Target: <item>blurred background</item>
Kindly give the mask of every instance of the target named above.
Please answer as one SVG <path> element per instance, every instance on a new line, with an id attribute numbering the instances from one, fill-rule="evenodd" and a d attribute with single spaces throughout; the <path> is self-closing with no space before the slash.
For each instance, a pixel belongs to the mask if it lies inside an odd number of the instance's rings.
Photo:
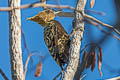
<path id="1" fill-rule="evenodd" d="M 42 62 L 43 64 L 42 73 L 40 77 L 34 77 L 35 69 L 37 64 L 39 60 L 39 57 L 37 56 L 33 56 L 33 65 L 30 60 L 30 63 L 29 61 L 28 71 L 26 74 L 26 80 L 53 80 L 54 77 L 60 72 L 60 68 L 55 62 L 50 55 L 48 50 L 44 42 L 43 37 L 43 28 L 38 24 L 34 22 L 29 21 L 25 18 L 31 17 L 35 15 L 40 11 L 42 11 L 42 8 L 30 8 L 26 9 L 22 9 L 21 12 L 21 22 L 22 26 L 21 26 L 25 36 L 27 44 L 30 49 L 31 53 L 33 51 L 39 50 L 40 51 L 36 54 L 40 54 L 42 56 L 46 56 Z M 86 23 L 85 26 L 85 30 L 82 42 L 82 44 L 81 48 L 85 45 L 92 42 L 100 44 L 103 50 L 103 58 L 102 67 L 103 77 L 100 77 L 100 75 L 97 66 L 96 66 L 94 71 L 92 73 L 90 69 L 85 70 L 82 75 L 87 74 L 85 78 L 82 80 L 97 80 L 110 78 L 118 76 L 120 76 L 120 53 L 120 49 L 119 44 L 120 46 L 120 41 L 119 41 L 111 36 L 106 34 L 102 32 L 96 27 L 90 24 Z M 107 15 L 103 16 L 99 15 L 100 14 L 90 13 L 86 13 L 93 16 L 105 23 L 109 24 L 115 27 L 120 31 L 120 0 L 96 0 L 95 4 L 93 8 L 90 8 L 90 0 L 87 0 L 86 9 L 84 10 L 94 11 L 103 12 Z M 9 51 L 9 17 L 8 12 L 0 12 L 0 57 L 0 67 L 5 73 L 7 77 L 11 80 L 10 60 Z M 56 20 L 59 20 L 64 27 L 66 31 L 70 34 L 70 33 L 72 30 L 72 22 L 73 18 L 60 17 L 56 17 Z M 57 0 L 60 5 L 68 5 L 74 7 L 76 6 L 77 0 Z M 23 38 L 22 40 L 23 62 L 25 66 L 25 64 L 26 60 L 28 56 L 28 55 L 25 48 L 23 44 Z M 21 5 L 33 3 L 40 0 L 21 0 Z M 0 7 L 8 7 L 8 1 L 6 0 L 0 0 Z M 47 3 L 50 4 L 56 4 L 56 0 L 48 0 Z M 102 27 L 104 29 L 109 32 L 117 35 L 116 33 L 106 28 Z M 67 9 L 63 9 L 63 11 L 69 12 L 73 12 L 72 11 Z M 2 76 L 0 74 L 0 80 L 4 80 Z"/>

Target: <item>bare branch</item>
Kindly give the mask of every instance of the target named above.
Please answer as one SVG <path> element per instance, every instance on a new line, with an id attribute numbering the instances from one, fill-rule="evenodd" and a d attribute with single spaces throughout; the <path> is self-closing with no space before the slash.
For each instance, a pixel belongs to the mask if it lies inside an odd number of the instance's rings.
<path id="1" fill-rule="evenodd" d="M 99 15 L 104 16 L 107 15 L 103 12 L 93 11 L 89 10 L 85 10 L 85 12 L 90 13 L 98 14 Z"/>
<path id="2" fill-rule="evenodd" d="M 42 0 L 44 1 L 41 3 L 36 3 L 23 5 L 19 7 L 14 8 L 16 7 L 12 8 L 13 7 L 2 7 L 1 6 L 0 11 L 10 11 L 16 9 L 23 9 L 33 7 L 31 8 L 39 7 L 43 7 L 56 8 L 62 8 L 60 9 L 64 8 L 74 10 L 80 13 L 86 18 L 90 19 L 102 25 L 103 26 L 104 26 L 111 29 L 116 32 L 116 33 L 120 35 L 120 32 L 112 26 L 104 23 L 89 15 L 85 14 L 84 15 L 80 12 L 83 10 L 79 11 L 81 10 L 76 10 L 72 7 L 67 5 L 54 5 L 46 4 L 46 0 Z M 62 13 L 58 13 L 57 16 L 64 17 L 74 17 L 74 14 L 69 12 L 60 12 Z"/>
<path id="3" fill-rule="evenodd" d="M 58 73 L 53 80 L 57 80 L 57 79 L 61 74 L 62 76 L 62 71 Z"/>
<path id="4" fill-rule="evenodd" d="M 5 80 L 8 80 L 7 76 L 5 74 L 2 70 L 3 69 L 0 69 L 0 73 L 3 77 Z"/>
<path id="5" fill-rule="evenodd" d="M 46 5 L 46 0 L 41 0 L 44 5 Z M 43 7 L 43 9 L 46 9 L 46 7 Z"/>
<path id="6" fill-rule="evenodd" d="M 41 3 L 35 3 L 31 4 L 26 4 L 19 7 L 0 7 L 0 11 L 10 11 L 16 9 L 24 9 L 29 8 L 33 7 L 31 8 L 39 7 L 43 7 L 56 8 L 61 8 L 62 9 L 63 8 L 70 9 L 74 10 L 74 8 L 67 5 L 58 5 L 60 6 L 56 5 L 53 5 Z"/>
<path id="7" fill-rule="evenodd" d="M 21 12 L 18 8 L 18 10 L 14 10 L 10 12 L 9 13 L 9 44 L 10 50 L 9 48 L 10 53 L 10 57 L 11 69 L 12 80 L 24 80 L 23 69 L 22 55 L 21 42 Z M 9 2 L 9 6 L 12 7 L 16 7 L 20 6 L 20 1 L 22 0 L 8 0 Z"/>
<path id="8" fill-rule="evenodd" d="M 41 0 L 42 2 L 42 3 L 46 4 L 46 0 Z"/>
<path id="9" fill-rule="evenodd" d="M 103 26 L 113 30 L 115 32 L 119 35 L 120 35 L 120 32 L 112 26 L 108 24 L 106 24 L 93 17 L 89 15 L 85 14 L 84 17 L 91 20 L 96 22 L 102 25 Z"/>
<path id="10" fill-rule="evenodd" d="M 26 77 L 26 75 L 28 63 L 32 55 L 30 54 L 29 54 L 25 64 L 24 76 Z"/>
<path id="11" fill-rule="evenodd" d="M 76 11 L 75 14 L 76 12 L 75 17 L 75 28 L 80 27 L 81 30 L 77 30 L 75 34 L 74 34 L 71 42 L 70 51 L 69 62 L 66 70 L 63 77 L 63 80 L 72 80 L 74 78 L 75 74 L 76 71 L 79 63 L 80 54 L 79 50 L 80 51 L 81 42 L 83 35 L 84 29 L 83 14 L 81 13 L 84 13 L 84 9 L 86 4 L 86 0 L 78 0 L 78 2 L 76 7 Z M 79 9 L 80 12 L 78 12 Z"/>
<path id="12" fill-rule="evenodd" d="M 108 80 L 120 80 L 120 76 L 112 78 L 109 79 L 105 79 Z"/>
<path id="13" fill-rule="evenodd" d="M 95 26 L 101 31 L 109 35 L 111 35 L 118 40 L 120 40 L 120 38 L 113 34 L 104 30 L 96 23 L 90 20 L 87 20 L 87 21 Z"/>
<path id="14" fill-rule="evenodd" d="M 74 13 L 70 12 L 58 12 L 60 13 L 56 14 L 57 16 L 62 17 L 74 17 Z"/>
<path id="15" fill-rule="evenodd" d="M 80 79 L 81 80 L 88 74 L 84 74 Z"/>
<path id="16" fill-rule="evenodd" d="M 23 38 L 24 46 L 25 47 L 28 54 L 30 54 L 30 51 L 26 41 L 24 33 L 22 29 L 21 28 L 21 33 Z"/>
<path id="17" fill-rule="evenodd" d="M 26 76 L 27 68 L 29 61 L 31 57 L 31 56 L 35 55 L 36 56 L 40 56 L 38 57 L 42 58 L 44 57 L 38 54 L 35 54 L 35 52 L 39 52 L 38 51 L 34 51 L 34 53 L 32 53 L 29 54 L 25 64 L 24 76 Z"/>

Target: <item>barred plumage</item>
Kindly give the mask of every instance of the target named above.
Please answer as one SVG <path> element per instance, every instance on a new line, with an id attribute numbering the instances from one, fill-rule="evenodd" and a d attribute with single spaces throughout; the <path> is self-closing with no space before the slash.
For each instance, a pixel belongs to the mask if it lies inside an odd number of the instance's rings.
<path id="1" fill-rule="evenodd" d="M 42 12 L 41 12 L 35 16 L 31 18 L 27 18 L 30 20 L 37 22 L 43 26 L 44 28 L 44 39 L 45 43 L 47 46 L 52 57 L 53 57 L 57 64 L 59 64 L 62 69 L 63 69 L 63 65 L 68 62 L 69 54 L 70 40 L 69 36 L 62 26 L 58 21 L 54 20 L 55 15 L 53 10 L 46 10 Z"/>

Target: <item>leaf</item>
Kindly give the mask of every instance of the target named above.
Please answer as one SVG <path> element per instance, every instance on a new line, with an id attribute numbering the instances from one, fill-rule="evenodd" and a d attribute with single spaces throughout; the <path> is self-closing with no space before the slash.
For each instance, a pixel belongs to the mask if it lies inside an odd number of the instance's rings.
<path id="1" fill-rule="evenodd" d="M 98 53 L 97 57 L 98 55 L 98 68 L 101 78 L 103 75 L 101 71 L 101 62 L 100 57 L 100 53 Z"/>
<path id="2" fill-rule="evenodd" d="M 82 59 L 82 61 L 86 60 L 88 54 L 87 51 L 84 51 Z"/>
<path id="3" fill-rule="evenodd" d="M 85 69 L 87 65 L 87 58 L 88 54 L 87 51 L 84 51 L 82 58 L 82 63 L 83 61 L 85 65 Z"/>
<path id="4" fill-rule="evenodd" d="M 92 65 L 93 57 L 94 54 L 90 51 L 88 54 L 87 59 L 87 64 L 86 69 L 90 67 Z"/>
<path id="5" fill-rule="evenodd" d="M 93 71 L 95 67 L 96 63 L 96 54 L 94 50 L 94 55 L 91 67 L 91 71 Z"/>
<path id="6" fill-rule="evenodd" d="M 39 77 L 41 75 L 42 69 L 42 65 L 41 61 L 40 61 L 36 68 L 35 77 Z"/>
<path id="7" fill-rule="evenodd" d="M 102 48 L 99 48 L 100 56 L 100 60 L 102 63 L 102 57 L 103 55 Z"/>
<path id="8" fill-rule="evenodd" d="M 95 3 L 95 0 L 91 0 L 90 5 L 90 6 L 92 9 Z"/>

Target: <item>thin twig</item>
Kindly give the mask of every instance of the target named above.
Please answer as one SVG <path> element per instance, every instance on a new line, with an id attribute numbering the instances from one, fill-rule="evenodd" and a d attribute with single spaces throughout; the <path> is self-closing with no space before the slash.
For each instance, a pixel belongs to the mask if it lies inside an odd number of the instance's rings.
<path id="1" fill-rule="evenodd" d="M 29 54 L 25 64 L 24 76 L 26 76 L 27 69 L 28 63 L 32 55 L 30 54 Z"/>
<path id="2" fill-rule="evenodd" d="M 88 74 L 84 74 L 80 79 L 81 80 Z"/>
<path id="3" fill-rule="evenodd" d="M 0 69 L 0 73 L 3 77 L 5 80 L 8 80 L 7 76 L 5 74 L 2 70 L 3 69 Z"/>
<path id="4" fill-rule="evenodd" d="M 82 53 L 85 49 L 85 48 L 89 46 L 93 46 L 100 47 L 100 45 L 96 43 L 90 43 L 86 44 L 81 50 L 80 53 Z"/>
<path id="5" fill-rule="evenodd" d="M 74 17 L 74 13 L 72 12 L 62 12 L 64 11 L 57 13 L 56 15 L 60 17 Z"/>
<path id="6" fill-rule="evenodd" d="M 46 4 L 46 0 L 41 0 L 42 2 L 42 3 Z"/>
<path id="7" fill-rule="evenodd" d="M 62 75 L 62 72 L 59 72 L 55 77 L 53 80 L 55 80 L 60 76 L 58 75 Z"/>
<path id="8" fill-rule="evenodd" d="M 112 26 L 108 24 L 106 24 L 95 18 L 89 15 L 85 14 L 84 13 L 84 18 L 86 18 L 96 22 L 102 25 L 103 26 L 113 30 L 115 32 L 120 36 L 120 32 Z"/>
<path id="9" fill-rule="evenodd" d="M 113 34 L 109 32 L 107 32 L 101 28 L 98 24 L 90 20 L 88 20 L 86 21 L 94 25 L 95 26 L 101 31 L 109 35 L 112 35 L 115 39 L 120 40 L 120 38 Z"/>
<path id="10" fill-rule="evenodd" d="M 89 10 L 85 10 L 86 13 L 92 13 L 97 14 L 103 16 L 107 15 L 103 12 L 93 11 Z"/>
<path id="11" fill-rule="evenodd" d="M 82 11 L 75 10 L 73 7 L 66 5 L 53 5 L 41 3 L 32 3 L 34 4 L 29 4 L 23 5 L 19 7 L 15 8 L 9 7 L 2 7 L 1 6 L 0 11 L 10 11 L 14 9 L 23 9 L 33 7 L 33 8 L 38 7 L 43 7 L 56 8 L 64 8 L 74 10 L 80 13 L 86 18 L 94 21 L 102 25 L 103 26 L 104 26 L 113 30 L 119 35 L 120 35 L 120 32 L 112 26 L 104 23 L 93 17 L 89 15 L 85 14 L 83 15 Z M 65 15 L 64 16 L 65 18 Z M 72 16 L 73 18 L 73 15 Z"/>
<path id="12" fill-rule="evenodd" d="M 24 43 L 24 47 L 25 47 L 28 54 L 30 54 L 30 51 L 27 44 L 25 36 L 23 30 L 21 28 L 21 32 L 23 39 Z"/>
<path id="13" fill-rule="evenodd" d="M 14 8 L 10 7 L 0 7 L 0 11 L 10 11 L 16 9 L 23 9 L 30 8 L 33 7 L 31 8 L 39 7 L 43 7 L 56 8 L 63 8 L 70 9 L 74 10 L 74 8 L 67 5 L 61 5 L 57 6 L 59 5 L 54 5 L 41 3 L 34 3 L 32 4 L 28 4 L 22 5 L 19 7 Z"/>
<path id="14" fill-rule="evenodd" d="M 117 77 L 106 79 L 107 80 L 120 80 L 120 76 L 117 76 Z"/>
<path id="15" fill-rule="evenodd" d="M 40 54 L 35 54 L 35 52 L 37 52 L 39 51 L 34 51 L 34 53 L 33 53 L 29 54 L 25 64 L 24 76 L 26 76 L 27 68 L 29 60 L 30 60 L 31 56 L 35 55 L 36 56 L 40 56 L 38 57 L 43 58 L 43 56 L 38 55 Z"/>
<path id="16" fill-rule="evenodd" d="M 23 9 L 33 7 L 33 8 L 38 7 L 43 7 L 56 8 L 62 8 L 74 10 L 80 13 L 82 14 L 80 15 L 82 15 L 86 18 L 94 21 L 102 25 L 103 26 L 104 26 L 111 29 L 117 33 L 119 36 L 120 34 L 120 32 L 112 26 L 104 23 L 93 17 L 89 15 L 85 14 L 82 13 L 82 11 L 76 10 L 72 7 L 67 5 L 53 5 L 41 3 L 32 3 L 34 4 L 29 4 L 23 5 L 19 7 L 15 8 L 9 7 L 2 7 L 1 6 L 0 11 L 10 11 L 14 9 Z M 72 17 L 73 17 L 75 16 L 71 13 L 72 14 L 69 13 L 71 16 Z M 60 13 L 65 17 L 65 13 L 64 16 L 63 13 Z M 60 16 L 62 15 L 57 15 Z M 68 16 L 68 12 L 67 14 Z"/>
<path id="17" fill-rule="evenodd" d="M 41 0 L 44 5 L 46 5 L 46 0 Z M 43 9 L 46 9 L 46 7 L 43 7 Z"/>

